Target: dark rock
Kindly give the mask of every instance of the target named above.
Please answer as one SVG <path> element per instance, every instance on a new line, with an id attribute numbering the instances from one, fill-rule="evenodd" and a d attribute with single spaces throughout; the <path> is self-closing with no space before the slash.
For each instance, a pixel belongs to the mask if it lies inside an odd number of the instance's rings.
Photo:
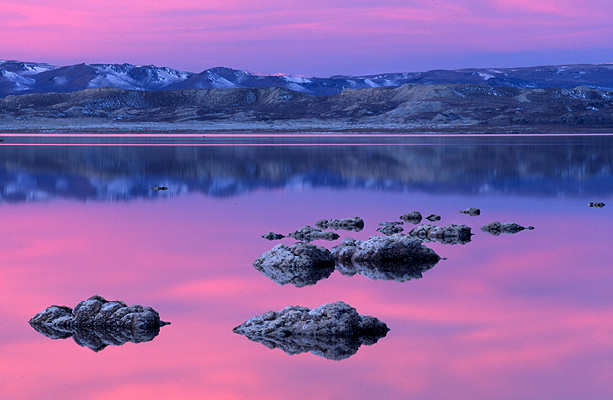
<path id="1" fill-rule="evenodd" d="M 481 212 L 480 209 L 472 207 L 467 209 L 459 211 L 459 213 L 466 214 L 470 216 L 479 216 Z"/>
<path id="2" fill-rule="evenodd" d="M 352 217 L 354 218 L 338 219 L 333 219 L 329 220 L 323 219 L 316 222 L 315 225 L 321 229 L 325 229 L 342 230 L 360 232 L 364 227 L 364 222 L 362 218 L 358 217 Z"/>
<path id="3" fill-rule="evenodd" d="M 287 236 L 278 233 L 270 232 L 268 233 L 261 236 L 261 237 L 267 240 L 273 241 L 274 240 L 280 240 L 286 237 Z"/>
<path id="4" fill-rule="evenodd" d="M 38 332 L 53 339 L 64 339 L 72 336 L 76 343 L 82 346 L 87 347 L 97 352 L 109 345 L 122 345 L 127 342 L 139 343 L 150 341 L 159 334 L 160 327 L 171 323 L 160 320 L 159 315 L 153 308 L 138 305 L 128 306 L 122 301 L 108 301 L 100 296 L 92 296 L 88 300 L 80 302 L 74 309 L 64 306 L 53 305 L 35 315 L 29 320 L 29 324 Z"/>
<path id="5" fill-rule="evenodd" d="M 318 281 L 329 277 L 334 270 L 334 259 L 330 251 L 323 247 L 313 245 L 299 242 L 291 246 L 280 244 L 263 254 L 253 262 L 253 266 L 264 275 L 280 285 L 291 284 L 297 287 L 301 287 L 314 284 Z"/>
<path id="6" fill-rule="evenodd" d="M 437 264 L 440 258 L 435 251 L 423 245 L 421 240 L 402 234 L 395 234 L 388 237 L 374 236 L 365 241 L 361 241 L 346 237 L 338 246 L 333 247 L 331 251 L 336 261 L 336 269 L 344 275 L 352 276 L 357 273 L 374 280 L 392 280 L 400 282 L 421 278 L 423 273 Z"/>
<path id="7" fill-rule="evenodd" d="M 404 228 L 400 226 L 389 224 L 391 225 L 384 225 L 376 230 L 388 236 L 392 235 L 393 234 L 399 233 L 404 231 Z"/>
<path id="8" fill-rule="evenodd" d="M 432 214 L 425 218 L 428 220 L 432 222 L 439 221 L 441 220 L 441 217 L 438 215 Z"/>
<path id="9" fill-rule="evenodd" d="M 153 190 L 163 191 L 168 190 L 168 187 L 162 186 L 157 186 L 155 187 L 150 188 Z"/>
<path id="10" fill-rule="evenodd" d="M 471 233 L 471 228 L 465 225 L 461 225 L 451 224 L 443 227 L 425 224 L 412 229 L 409 233 L 410 236 L 421 239 L 425 242 L 439 242 L 445 244 L 465 244 L 471 241 L 472 231 Z"/>
<path id="11" fill-rule="evenodd" d="M 601 202 L 592 202 L 588 203 L 589 207 L 599 208 L 603 208 L 605 205 L 605 203 Z"/>
<path id="12" fill-rule="evenodd" d="M 392 226 L 403 225 L 403 222 L 401 221 L 390 221 L 388 222 L 380 222 L 379 225 L 384 227 L 387 226 Z"/>
<path id="13" fill-rule="evenodd" d="M 317 240 L 324 240 L 331 241 L 339 239 L 341 236 L 334 232 L 323 232 L 322 230 L 309 226 L 305 226 L 288 235 L 299 241 L 305 242 L 309 243 L 309 242 Z"/>
<path id="14" fill-rule="evenodd" d="M 356 353 L 361 345 L 371 345 L 377 342 L 380 338 L 385 337 L 389 329 L 386 324 L 374 317 L 359 315 L 355 309 L 342 301 L 323 305 L 312 310 L 305 307 L 295 306 L 289 306 L 278 312 L 270 311 L 262 315 L 253 317 L 242 324 L 234 328 L 233 332 L 243 335 L 255 342 L 259 342 L 272 349 L 279 348 L 290 355 L 308 352 L 333 360 L 341 360 L 347 358 Z"/>
<path id="15" fill-rule="evenodd" d="M 421 213 L 417 211 L 413 211 L 413 212 L 405 214 L 399 217 L 402 220 L 408 223 L 415 224 L 415 225 L 421 222 L 422 218 L 422 217 Z"/>
<path id="16" fill-rule="evenodd" d="M 498 236 L 502 233 L 509 234 L 514 234 L 524 230 L 532 230 L 535 228 L 531 226 L 525 227 L 515 223 L 508 223 L 502 224 L 496 221 L 485 225 L 481 227 L 481 230 L 494 236 Z"/>

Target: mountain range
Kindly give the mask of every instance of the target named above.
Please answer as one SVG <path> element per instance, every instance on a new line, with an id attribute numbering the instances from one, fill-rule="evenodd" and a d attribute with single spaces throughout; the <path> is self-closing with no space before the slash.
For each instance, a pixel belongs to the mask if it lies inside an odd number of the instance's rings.
<path id="1" fill-rule="evenodd" d="M 47 63 L 25 62 L 13 60 L 0 60 L 0 98 L 10 95 L 38 93 L 65 93 L 97 88 L 110 87 L 119 89 L 147 91 L 193 89 L 267 88 L 276 87 L 318 96 L 334 95 L 348 89 L 357 89 L 387 87 L 397 87 L 407 84 L 431 85 L 436 84 L 465 84 L 524 89 L 548 89 L 552 88 L 571 89 L 580 86 L 605 91 L 613 91 L 613 64 L 587 64 L 508 68 L 478 68 L 447 70 L 433 70 L 425 72 L 385 73 L 376 75 L 354 76 L 339 75 L 325 78 L 280 74 L 266 75 L 222 67 L 211 68 L 199 73 L 186 72 L 164 67 L 123 64 L 81 64 L 66 66 L 55 66 Z"/>

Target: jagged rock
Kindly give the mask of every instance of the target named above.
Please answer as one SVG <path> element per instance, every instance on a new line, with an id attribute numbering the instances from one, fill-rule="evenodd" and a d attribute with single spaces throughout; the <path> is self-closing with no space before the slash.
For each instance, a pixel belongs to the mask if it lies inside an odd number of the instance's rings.
<path id="1" fill-rule="evenodd" d="M 270 232 L 260 236 L 263 238 L 267 240 L 273 241 L 274 240 L 280 240 L 286 237 L 285 235 L 277 233 L 271 232 Z"/>
<path id="2" fill-rule="evenodd" d="M 465 244 L 471 241 L 471 228 L 465 225 L 461 225 L 451 224 L 443 227 L 425 224 L 411 230 L 408 234 L 413 237 L 418 238 L 426 242 L 439 242 L 445 244 Z"/>
<path id="3" fill-rule="evenodd" d="M 515 223 L 508 223 L 502 224 L 497 221 L 485 225 L 481 227 L 481 230 L 494 236 L 498 236 L 502 233 L 509 234 L 514 234 L 527 229 L 532 230 L 535 228 L 531 226 L 525 227 Z"/>
<path id="4" fill-rule="evenodd" d="M 413 211 L 413 212 L 405 214 L 399 217 L 402 220 L 408 223 L 415 224 L 415 225 L 421 222 L 422 218 L 422 217 L 421 213 L 417 211 Z"/>
<path id="5" fill-rule="evenodd" d="M 308 352 L 333 360 L 339 360 L 347 358 L 356 353 L 361 345 L 371 345 L 377 342 L 380 338 L 385 337 L 389 329 L 386 324 L 374 317 L 359 315 L 355 309 L 342 301 L 329 303 L 311 310 L 305 307 L 295 306 L 289 306 L 278 312 L 272 311 L 251 318 L 242 324 L 234 328 L 233 332 L 243 335 L 255 342 L 259 342 L 272 349 L 279 348 L 290 355 Z"/>
<path id="6" fill-rule="evenodd" d="M 264 275 L 280 285 L 291 284 L 297 287 L 301 287 L 314 284 L 318 281 L 329 277 L 334 270 L 334 258 L 329 250 L 323 247 L 300 242 L 290 246 L 281 243 L 263 254 L 253 262 L 253 266 Z"/>
<path id="7" fill-rule="evenodd" d="M 163 191 L 168 190 L 168 187 L 162 186 L 157 186 L 155 187 L 150 188 L 153 190 Z"/>
<path id="8" fill-rule="evenodd" d="M 336 261 L 336 269 L 344 275 L 352 276 L 357 273 L 374 280 L 392 280 L 400 282 L 421 278 L 423 273 L 437 264 L 440 258 L 434 250 L 424 246 L 420 240 L 404 234 L 395 234 L 387 237 L 379 236 L 373 236 L 367 240 L 361 241 L 350 238 L 344 239 L 339 245 L 332 248 L 331 252 Z"/>
<path id="9" fill-rule="evenodd" d="M 341 236 L 334 232 L 324 232 L 321 230 L 307 225 L 289 234 L 289 236 L 299 241 L 308 243 L 312 241 L 318 240 L 322 240 L 333 241 L 339 239 Z"/>
<path id="10" fill-rule="evenodd" d="M 127 342 L 139 343 L 149 341 L 158 335 L 161 327 L 171 323 L 161 321 L 158 312 L 151 308 L 138 305 L 127 306 L 123 301 L 108 301 L 102 297 L 97 295 L 79 303 L 73 310 L 69 307 L 53 305 L 35 315 L 29 320 L 29 324 L 38 332 L 52 339 L 64 339 L 72 336 L 76 343 L 82 346 L 87 347 L 97 352 L 109 345 L 122 345 Z"/>
<path id="11" fill-rule="evenodd" d="M 479 208 L 476 208 L 472 207 L 467 209 L 459 211 L 459 213 L 466 214 L 470 216 L 479 216 L 481 212 Z"/>
<path id="12" fill-rule="evenodd" d="M 332 220 L 321 219 L 314 224 L 321 229 L 325 229 L 342 230 L 360 232 L 364 227 L 364 222 L 362 218 L 358 217 L 352 217 L 354 218 L 338 219 L 330 219 Z"/>
<path id="13" fill-rule="evenodd" d="M 439 221 L 441 220 L 441 217 L 438 215 L 432 214 L 425 218 L 428 220 L 432 222 Z"/>
<path id="14" fill-rule="evenodd" d="M 588 203 L 589 207 L 599 208 L 603 208 L 605 205 L 605 203 L 601 202 L 592 202 Z"/>
<path id="15" fill-rule="evenodd" d="M 404 228 L 395 224 L 387 224 L 389 225 L 384 225 L 376 230 L 388 236 L 392 235 L 393 234 L 399 233 L 404 231 Z"/>

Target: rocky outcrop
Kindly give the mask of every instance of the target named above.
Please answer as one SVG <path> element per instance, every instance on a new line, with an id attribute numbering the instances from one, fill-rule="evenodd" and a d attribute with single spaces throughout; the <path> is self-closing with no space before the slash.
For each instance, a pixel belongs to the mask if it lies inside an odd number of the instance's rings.
<path id="1" fill-rule="evenodd" d="M 329 277 L 334 270 L 335 261 L 330 251 L 323 247 L 317 246 L 311 244 L 299 242 L 291 246 L 280 244 L 263 254 L 253 262 L 253 266 L 264 275 L 280 285 L 291 284 L 297 287 L 301 287 L 314 284 L 318 281 Z"/>
<path id="2" fill-rule="evenodd" d="M 482 231 L 490 234 L 496 236 L 498 236 L 503 233 L 508 234 L 514 234 L 524 230 L 532 230 L 535 228 L 531 226 L 525 227 L 515 223 L 505 223 L 503 224 L 497 221 L 486 224 L 480 228 Z"/>
<path id="3" fill-rule="evenodd" d="M 269 232 L 261 236 L 263 238 L 267 240 L 273 241 L 274 240 L 280 240 L 286 237 L 285 235 L 277 233 L 271 232 Z"/>
<path id="4" fill-rule="evenodd" d="M 472 207 L 467 209 L 459 211 L 459 213 L 465 214 L 473 217 L 475 216 L 479 216 L 481 212 L 479 208 L 476 208 Z"/>
<path id="5" fill-rule="evenodd" d="M 409 233 L 410 236 L 421 239 L 425 242 L 439 242 L 445 244 L 465 244 L 471 241 L 472 231 L 471 233 L 471 228 L 465 225 L 461 225 L 451 224 L 443 227 L 426 224 L 412 229 Z"/>
<path id="6" fill-rule="evenodd" d="M 415 225 L 421 222 L 422 218 L 422 217 L 421 213 L 417 211 L 413 211 L 413 212 L 408 213 L 401 216 L 399 218 L 404 221 Z"/>
<path id="7" fill-rule="evenodd" d="M 364 227 L 364 222 L 362 218 L 358 217 L 352 217 L 354 218 L 338 219 L 333 219 L 329 220 L 325 219 L 318 220 L 315 224 L 318 228 L 324 229 L 342 230 L 360 232 Z"/>
<path id="8" fill-rule="evenodd" d="M 341 237 L 337 233 L 333 232 L 325 232 L 321 230 L 307 225 L 289 234 L 289 236 L 299 241 L 308 243 L 312 241 L 319 240 L 335 241 Z"/>
<path id="9" fill-rule="evenodd" d="M 159 313 L 150 307 L 137 305 L 127 306 L 123 301 L 108 301 L 102 297 L 97 295 L 79 303 L 73 310 L 69 307 L 53 305 L 35 315 L 29 320 L 29 324 L 38 332 L 52 339 L 64 339 L 72 336 L 76 343 L 89 348 L 97 352 L 110 345 L 118 346 L 128 342 L 138 343 L 150 341 L 159 334 L 160 327 L 171 324 L 160 320 Z"/>
<path id="10" fill-rule="evenodd" d="M 331 252 L 336 262 L 336 269 L 344 275 L 351 276 L 359 274 L 374 280 L 391 280 L 402 282 L 423 277 L 422 273 L 430 269 L 441 259 L 435 251 L 423 245 L 421 240 L 402 234 L 395 234 L 388 237 L 378 236 L 373 236 L 367 240 L 361 241 L 350 238 L 344 239 L 339 245 L 332 248 Z"/>
<path id="11" fill-rule="evenodd" d="M 312 310 L 306 307 L 294 306 L 289 306 L 277 312 L 271 311 L 251 318 L 242 324 L 234 328 L 233 332 L 243 335 L 255 342 L 259 342 L 272 349 L 279 348 L 290 355 L 308 352 L 333 360 L 341 360 L 347 358 L 356 353 L 361 345 L 371 345 L 377 342 L 380 338 L 385 337 L 389 329 L 386 324 L 374 317 L 359 315 L 355 309 L 342 301 L 323 305 Z"/>
<path id="12" fill-rule="evenodd" d="M 598 208 L 603 208 L 605 205 L 605 203 L 601 202 L 591 202 L 587 204 L 589 207 Z"/>

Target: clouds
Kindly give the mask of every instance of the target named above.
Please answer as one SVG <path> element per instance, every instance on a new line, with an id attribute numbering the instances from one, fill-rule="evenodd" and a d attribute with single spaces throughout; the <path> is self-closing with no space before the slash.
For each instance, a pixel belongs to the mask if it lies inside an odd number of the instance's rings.
<path id="1" fill-rule="evenodd" d="M 314 0 L 309 2 L 268 0 L 253 2 L 233 0 L 223 2 L 183 0 L 172 2 L 107 1 L 103 2 L 66 0 L 55 3 L 31 0 L 21 2 L 0 0 L 3 22 L 0 26 L 0 49 L 3 58 L 14 58 L 61 63 L 82 62 L 126 62 L 164 65 L 198 72 L 208 67 L 219 65 L 273 72 L 279 71 L 319 75 L 338 73 L 372 73 L 384 71 L 409 71 L 423 68 L 452 67 L 453 60 L 468 56 L 533 51 L 568 51 L 586 49 L 606 49 L 613 52 L 610 44 L 613 32 L 609 22 L 612 15 L 605 0 L 583 3 L 573 0 L 555 0 L 536 2 L 524 0 L 496 0 L 330 1 Z"/>

